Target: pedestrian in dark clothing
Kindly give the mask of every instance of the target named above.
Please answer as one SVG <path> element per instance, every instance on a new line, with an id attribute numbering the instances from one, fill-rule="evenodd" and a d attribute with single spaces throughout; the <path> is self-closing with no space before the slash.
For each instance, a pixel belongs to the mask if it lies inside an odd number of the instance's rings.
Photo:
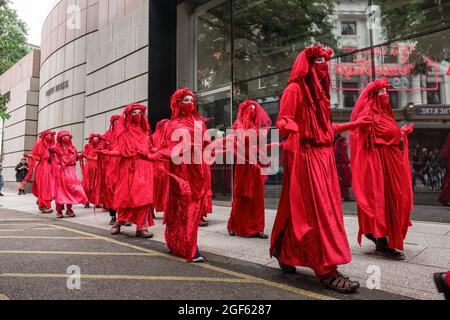
<path id="1" fill-rule="evenodd" d="M 20 162 L 15 168 L 16 174 L 16 181 L 18 182 L 22 182 L 27 175 L 29 170 L 28 169 L 28 164 L 26 158 L 23 158 Z M 19 189 L 19 191 L 18 195 L 25 195 L 25 190 L 23 189 Z"/>

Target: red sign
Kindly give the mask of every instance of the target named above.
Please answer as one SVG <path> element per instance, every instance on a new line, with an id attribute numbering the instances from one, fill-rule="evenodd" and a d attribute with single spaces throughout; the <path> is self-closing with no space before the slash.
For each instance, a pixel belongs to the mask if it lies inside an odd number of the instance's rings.
<path id="1" fill-rule="evenodd" d="M 361 57 L 355 59 L 350 63 L 336 63 L 334 67 L 333 74 L 341 79 L 349 81 L 353 77 L 368 77 L 360 80 L 367 82 L 371 79 L 373 72 L 377 78 L 384 77 L 390 79 L 391 91 L 434 91 L 438 90 L 438 65 L 434 60 L 426 56 L 422 57 L 424 62 L 427 67 L 426 76 L 434 75 L 435 86 L 431 87 L 423 88 L 422 87 L 414 88 L 411 85 L 411 76 L 418 75 L 414 73 L 416 65 L 410 62 L 410 56 L 415 49 L 415 45 L 409 44 L 391 44 L 390 47 L 385 46 L 377 47 L 373 49 L 375 56 L 389 56 L 398 57 L 399 63 L 386 63 L 373 65 L 369 58 L 372 54 L 371 50 L 358 51 L 353 54 Z M 341 87 L 339 88 L 332 88 L 333 90 L 348 91 L 361 91 L 363 88 L 351 88 Z M 353 50 L 349 48 L 343 50 Z"/>

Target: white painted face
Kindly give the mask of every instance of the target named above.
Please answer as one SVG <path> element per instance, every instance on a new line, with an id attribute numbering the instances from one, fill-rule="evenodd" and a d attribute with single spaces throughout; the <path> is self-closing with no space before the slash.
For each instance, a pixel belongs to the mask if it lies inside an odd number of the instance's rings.
<path id="1" fill-rule="evenodd" d="M 256 106 L 255 105 L 251 105 L 251 109 L 254 110 L 256 110 Z"/>
<path id="2" fill-rule="evenodd" d="M 387 92 L 386 88 L 384 88 L 379 91 L 379 95 L 383 95 L 387 93 Z"/>
<path id="3" fill-rule="evenodd" d="M 326 62 L 325 58 L 321 57 L 320 58 L 316 58 L 315 61 L 316 64 L 322 64 Z"/>
<path id="4" fill-rule="evenodd" d="M 135 115 L 141 115 L 142 114 L 142 110 L 138 109 L 134 109 L 136 110 L 132 110 L 131 114 L 132 116 Z"/>
<path id="5" fill-rule="evenodd" d="M 193 97 L 189 95 L 187 96 L 185 96 L 182 100 L 183 103 L 193 103 L 194 101 L 194 97 Z"/>

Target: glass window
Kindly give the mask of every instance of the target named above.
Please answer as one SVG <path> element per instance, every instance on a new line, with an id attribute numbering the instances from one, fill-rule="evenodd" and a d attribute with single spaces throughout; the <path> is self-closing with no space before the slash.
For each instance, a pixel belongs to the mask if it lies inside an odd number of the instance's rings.
<path id="1" fill-rule="evenodd" d="M 263 75 L 267 75 L 289 69 L 300 51 L 307 45 L 316 40 L 335 49 L 337 48 L 337 41 L 333 31 L 334 25 L 330 17 L 333 12 L 334 1 L 330 1 L 282 0 L 240 0 L 233 2 L 233 17 L 234 25 L 233 32 L 235 81 L 241 81 L 253 79 Z"/>
<path id="2" fill-rule="evenodd" d="M 223 3 L 201 14 L 195 19 L 196 63 L 196 91 L 201 91 L 214 89 L 231 83 L 231 29 L 231 10 L 228 0 Z"/>
<path id="3" fill-rule="evenodd" d="M 341 34 L 344 35 L 356 35 L 357 33 L 356 28 L 356 22 L 341 22 Z"/>
<path id="4" fill-rule="evenodd" d="M 450 24 L 450 0 L 421 0 L 417 1 L 403 0 L 374 0 L 373 5 L 370 11 L 376 20 L 375 25 L 382 25 L 382 30 L 386 37 L 385 39 L 379 39 L 383 42 L 387 40 L 397 39 L 427 31 Z"/>

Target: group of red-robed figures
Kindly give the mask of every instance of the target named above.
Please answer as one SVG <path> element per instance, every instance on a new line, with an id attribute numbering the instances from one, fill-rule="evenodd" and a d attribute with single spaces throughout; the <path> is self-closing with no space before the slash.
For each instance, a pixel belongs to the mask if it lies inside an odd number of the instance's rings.
<path id="1" fill-rule="evenodd" d="M 389 87 L 386 79 L 375 80 L 365 88 L 355 106 L 350 123 L 332 125 L 330 102 L 330 79 L 328 65 L 333 53 L 331 49 L 313 46 L 301 52 L 294 64 L 288 85 L 282 95 L 277 126 L 283 138 L 284 177 L 282 194 L 271 238 L 270 254 L 278 259 L 281 269 L 285 272 L 296 272 L 295 266 L 310 267 L 327 287 L 345 294 L 357 290 L 360 284 L 338 272 L 338 265 L 351 263 L 351 254 L 344 225 L 341 195 L 333 146 L 334 136 L 350 130 L 352 185 L 357 202 L 360 230 L 358 240 L 360 244 L 363 235 L 375 243 L 377 253 L 395 259 L 404 259 L 403 244 L 409 226 L 413 203 L 411 174 L 408 156 L 408 136 L 413 130 L 412 124 L 399 128 L 394 118 L 388 94 Z M 176 163 L 170 160 L 174 154 L 182 154 L 195 148 L 203 150 L 209 146 L 208 141 L 196 146 L 194 130 L 205 134 L 207 120 L 201 117 L 197 111 L 195 94 L 186 88 L 175 92 L 171 100 L 172 118 L 159 123 L 154 134 L 150 134 L 145 105 L 129 105 L 121 116 L 112 116 L 110 130 L 103 135 L 92 135 L 82 155 L 88 161 L 84 166 L 84 191 L 75 173 L 77 154 L 70 142 L 70 132 L 59 133 L 56 145 L 53 132 L 43 132 L 33 151 L 33 165 L 35 176 L 33 191 L 43 212 L 50 210 L 50 202 L 55 199 L 58 205 L 92 202 L 118 212 L 118 217 L 112 228 L 112 234 L 118 234 L 125 223 L 131 222 L 137 225 L 137 236 L 151 237 L 148 227 L 154 224 L 152 214 L 154 210 L 164 211 L 165 236 L 167 245 L 171 252 L 193 262 L 203 261 L 197 246 L 198 222 L 212 211 L 211 174 L 209 165 L 205 163 Z M 235 166 L 234 198 L 227 231 L 233 236 L 268 238 L 264 233 L 264 180 L 260 164 L 246 161 Z M 232 128 L 238 131 L 269 129 L 272 125 L 269 116 L 257 102 L 249 100 L 240 105 L 237 120 Z M 178 149 L 179 139 L 173 139 L 173 133 L 183 129 L 192 139 L 186 148 Z M 237 140 L 235 132 L 224 140 Z M 403 151 L 399 148 L 403 139 Z"/>

